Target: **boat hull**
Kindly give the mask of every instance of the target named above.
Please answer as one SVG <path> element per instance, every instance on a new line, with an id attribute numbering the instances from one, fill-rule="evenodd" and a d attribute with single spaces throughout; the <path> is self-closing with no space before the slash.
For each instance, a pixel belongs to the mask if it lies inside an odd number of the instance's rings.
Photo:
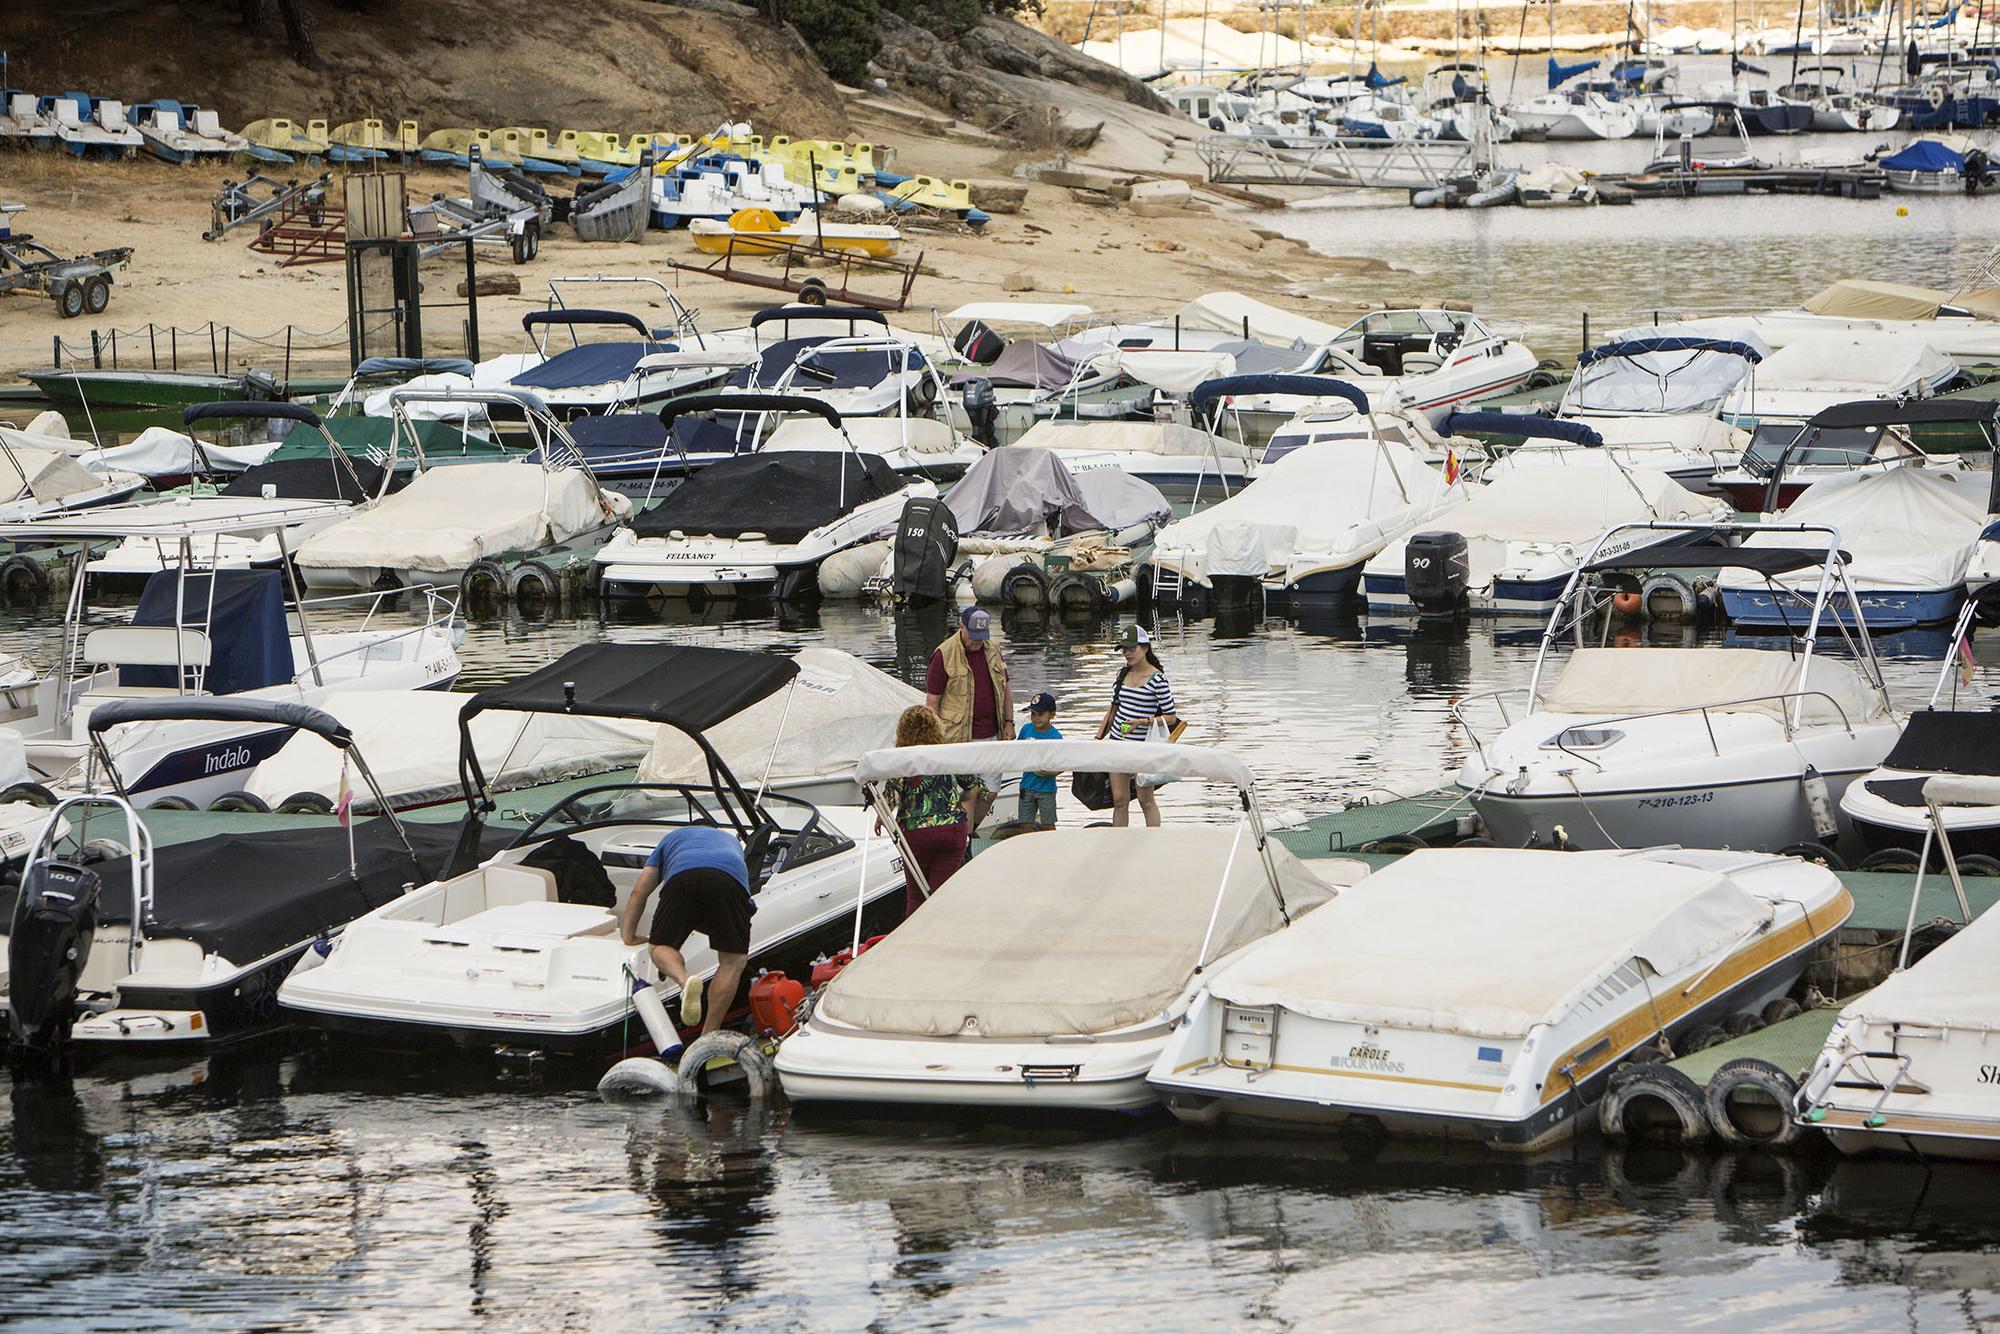
<path id="1" fill-rule="evenodd" d="M 1707 847 L 1772 850 L 1792 844 L 1820 841 L 1799 773 L 1744 781 L 1600 793 L 1522 796 L 1463 787 L 1492 839 L 1504 846 L 1643 847 L 1692 844 Z M 1835 810 L 1848 784 L 1868 770 L 1821 771 Z"/>
<path id="2" fill-rule="evenodd" d="M 1855 590 L 1867 627 L 1874 632 L 1949 623 L 1965 595 L 1962 585 L 1954 584 L 1947 587 L 1927 590 Z M 1775 629 L 1798 628 L 1805 612 L 1796 598 L 1760 588 L 1723 588 L 1721 597 L 1725 614 L 1737 625 Z M 1844 600 L 1828 602 L 1829 616 L 1845 626 L 1854 624 L 1853 612 Z"/>

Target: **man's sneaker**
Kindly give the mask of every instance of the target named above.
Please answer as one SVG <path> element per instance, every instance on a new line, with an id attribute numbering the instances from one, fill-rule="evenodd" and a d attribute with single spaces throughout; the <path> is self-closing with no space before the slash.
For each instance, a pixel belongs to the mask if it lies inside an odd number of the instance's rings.
<path id="1" fill-rule="evenodd" d="M 683 1024 L 691 1026 L 701 1022 L 703 1014 L 704 979 L 699 976 L 691 976 L 683 987 L 680 1000 L 680 1019 Z"/>

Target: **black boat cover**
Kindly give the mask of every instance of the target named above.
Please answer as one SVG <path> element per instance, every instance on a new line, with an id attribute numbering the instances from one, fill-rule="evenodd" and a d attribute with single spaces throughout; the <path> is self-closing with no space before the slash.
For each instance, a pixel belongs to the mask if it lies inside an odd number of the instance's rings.
<path id="1" fill-rule="evenodd" d="M 724 383 L 732 387 L 783 387 L 814 390 L 866 388 L 877 385 L 904 370 L 918 371 L 926 362 L 920 350 L 882 346 L 851 350 L 835 350 L 802 355 L 830 340 L 823 336 L 780 340 L 762 351 L 756 364 L 733 371 Z"/>
<path id="2" fill-rule="evenodd" d="M 631 527 L 641 537 L 659 537 L 677 531 L 690 535 L 733 538 L 749 532 L 762 532 L 774 543 L 793 543 L 865 503 L 897 493 L 905 484 L 879 455 L 857 455 L 843 450 L 762 452 L 718 461 L 696 472 L 660 504 L 634 517 Z"/>
<path id="3" fill-rule="evenodd" d="M 1836 427 L 1858 427 L 1906 424 L 1957 423 L 1993 423 L 2000 410 L 2000 401 L 1947 398 L 1934 398 L 1910 401 L 1865 400 L 1836 404 L 1821 411 L 1805 423 L 1805 429 Z"/>
<path id="4" fill-rule="evenodd" d="M 1924 709 L 1912 713 L 1898 741 L 1883 762 L 1885 768 L 1928 774 L 1938 773 L 2000 777 L 2000 713 Z"/>
<path id="5" fill-rule="evenodd" d="M 185 626 L 205 629 L 210 641 L 211 659 L 204 678 L 209 693 L 223 695 L 291 681 L 296 671 L 288 631 L 281 576 L 276 570 L 227 570 L 181 575 L 179 568 L 154 572 L 143 589 L 133 626 Z M 175 666 L 120 666 L 119 683 L 126 687 L 175 688 Z M 219 579 L 214 591 L 213 623 L 209 619 L 210 579 Z"/>
<path id="6" fill-rule="evenodd" d="M 190 696 L 180 697 L 116 699 L 91 709 L 87 729 L 94 734 L 126 723 L 182 720 L 253 723 L 305 729 L 344 749 L 352 746 L 352 732 L 334 716 L 311 706 L 292 701 L 257 698 L 241 699 L 224 697 Z"/>
<path id="7" fill-rule="evenodd" d="M 1771 577 L 1801 569 L 1821 566 L 1825 560 L 1825 550 L 1763 547 L 1740 547 L 1714 543 L 1693 543 L 1674 545 L 1651 545 L 1605 557 L 1588 566 L 1591 571 L 1729 568 L 1747 569 Z M 1842 562 L 1850 560 L 1848 553 L 1840 552 Z"/>
<path id="8" fill-rule="evenodd" d="M 384 473 L 380 466 L 366 459 L 347 456 L 345 465 L 329 453 L 317 458 L 293 458 L 269 460 L 238 473 L 220 493 L 228 496 L 259 497 L 265 485 L 273 486 L 275 497 L 297 500 L 342 500 L 357 504 L 381 494 Z"/>
<path id="9" fill-rule="evenodd" d="M 786 686 L 799 670 L 792 658 L 757 652 L 695 645 L 597 643 L 578 646 L 547 666 L 514 681 L 477 692 L 460 710 L 462 738 L 475 715 L 496 709 L 555 714 L 572 714 L 662 722 L 695 732 L 709 728 Z"/>
<path id="10" fill-rule="evenodd" d="M 186 405 L 182 410 L 183 425 L 190 425 L 203 420 L 293 420 L 317 427 L 322 424 L 319 415 L 303 404 L 283 401 L 254 402 L 240 401 L 222 401 Z"/>

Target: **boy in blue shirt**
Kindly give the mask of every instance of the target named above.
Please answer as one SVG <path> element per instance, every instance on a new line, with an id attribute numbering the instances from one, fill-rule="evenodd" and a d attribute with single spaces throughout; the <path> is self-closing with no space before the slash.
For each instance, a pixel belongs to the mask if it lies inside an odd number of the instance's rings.
<path id="1" fill-rule="evenodd" d="M 1056 821 L 1057 774 L 1028 770 L 1020 778 L 1017 820 L 1042 828 L 1054 828 Z M 1049 740 L 1062 738 L 1052 722 L 1058 705 L 1052 694 L 1042 691 L 1026 706 L 1031 722 L 1016 733 L 1018 739 Z"/>

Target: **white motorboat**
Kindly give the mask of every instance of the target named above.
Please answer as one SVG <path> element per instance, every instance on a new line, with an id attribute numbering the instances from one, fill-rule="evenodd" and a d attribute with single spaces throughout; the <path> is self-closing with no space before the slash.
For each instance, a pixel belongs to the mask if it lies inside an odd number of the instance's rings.
<path id="1" fill-rule="evenodd" d="M 827 556 L 866 541 L 895 524 L 909 498 L 937 496 L 935 484 L 898 475 L 881 454 L 866 453 L 854 441 L 837 410 L 818 398 L 735 392 L 682 398 L 662 412 L 668 422 L 693 413 L 810 414 L 835 432 L 844 448 L 774 450 L 769 446 L 707 464 L 657 505 L 634 516 L 593 556 L 608 596 L 768 596 L 782 600 L 809 597 L 815 590 L 816 569 Z"/>
<path id="2" fill-rule="evenodd" d="M 878 804 L 886 779 L 1027 767 L 1048 772 L 1126 768 L 1228 784 L 1243 794 L 1236 825 L 1058 829 L 1001 841 L 971 860 L 886 939 L 861 955 L 815 996 L 809 1018 L 780 1045 L 775 1067 L 792 1101 L 1049 1111 L 1142 1112 L 1156 1104 L 1145 1078 L 1208 972 L 1316 907 L 1366 872 L 1354 862 L 1303 864 L 1267 833 L 1249 769 L 1227 753 L 1192 745 L 1019 740 L 884 750 L 863 756 L 855 776 Z"/>
<path id="3" fill-rule="evenodd" d="M 1739 547 L 1716 541 L 1670 546 L 1656 544 L 1607 555 L 1623 534 L 1614 527 L 1588 552 L 1556 603 L 1526 689 L 1483 692 L 1460 700 L 1452 712 L 1475 748 L 1456 776 L 1492 838 L 1506 846 L 1638 847 L 1665 844 L 1776 850 L 1831 842 L 1838 831 L 1837 807 L 1846 785 L 1881 762 L 1902 726 L 1888 698 L 1834 529 L 1815 525 L 1733 524 L 1720 527 L 1721 536 L 1771 535 L 1792 540 L 1786 547 Z M 1800 616 L 1802 638 L 1773 648 L 1577 647 L 1556 673 L 1555 652 L 1570 631 L 1596 638 L 1591 626 L 1621 598 L 1652 596 L 1664 571 L 1744 567 L 1772 577 L 1818 568 L 1817 592 Z M 1854 655 L 1853 665 L 1818 652 L 1818 637 L 1830 622 Z M 1714 526 L 1631 525 L 1685 538 L 1719 532 Z M 1473 705 L 1495 709 L 1501 726 L 1467 715 Z M 1692 607 L 1685 581 L 1665 587 Z M 1836 620 L 1829 605 L 1837 597 L 1850 614 Z"/>
<path id="4" fill-rule="evenodd" d="M 480 363 L 471 376 L 473 388 L 524 390 L 560 421 L 587 414 L 655 407 L 676 396 L 716 384 L 730 369 L 706 355 L 685 359 L 651 360 L 660 354 L 682 352 L 711 353 L 692 313 L 658 279 L 607 277 L 560 276 L 551 280 L 547 308 L 522 315 L 522 326 L 534 342 L 532 353 L 503 355 Z M 665 304 L 673 322 L 669 327 L 653 328 L 640 316 L 620 310 L 569 308 L 562 295 L 562 285 L 607 285 L 637 282 L 658 290 L 648 301 Z M 585 343 L 581 332 L 590 328 L 630 330 L 635 337 Z M 515 416 L 505 401 L 495 400 L 496 415 Z M 559 335 L 567 335 L 567 346 L 559 345 Z M 442 387 L 465 388 L 454 381 Z M 426 383 L 413 387 L 439 387 Z"/>
<path id="5" fill-rule="evenodd" d="M 868 838 L 869 814 L 853 809 L 820 809 L 794 796 L 753 795 L 703 737 L 704 729 L 794 687 L 799 668 L 782 656 L 705 646 L 601 644 L 578 647 L 542 669 L 466 700 L 461 728 L 496 709 L 642 721 L 677 729 L 698 744 L 707 762 L 697 783 L 614 783 L 573 792 L 490 855 L 456 861 L 435 879 L 352 922 L 327 953 L 306 956 L 279 988 L 279 1002 L 292 1016 L 358 1044 L 388 1050 L 530 1050 L 555 1055 L 613 1056 L 635 1051 L 673 1052 L 686 1029 L 664 1009 L 678 993 L 659 977 L 646 946 L 621 943 L 619 911 L 658 841 L 672 829 L 695 823 L 718 824 L 744 841 L 756 908 L 745 985 L 764 970 L 787 969 L 804 976 L 817 956 L 887 929 L 901 912 L 902 880 L 890 842 Z M 475 814 L 486 797 L 486 779 L 469 744 L 463 744 L 465 798 Z M 684 950 L 694 973 L 712 975 L 717 960 L 705 940 Z M 708 1005 L 730 1015 L 740 1009 L 741 997 L 709 995 Z"/>
<path id="6" fill-rule="evenodd" d="M 1729 511 L 1722 501 L 1690 492 L 1661 472 L 1635 471 L 1594 444 L 1602 438 L 1580 422 L 1510 415 L 1505 422 L 1513 434 L 1565 440 L 1581 447 L 1555 452 L 1544 466 L 1513 470 L 1466 491 L 1460 500 L 1431 514 L 1422 530 L 1389 543 L 1363 567 L 1363 591 L 1371 608 L 1453 615 L 1456 611 L 1543 614 L 1558 601 L 1567 582 L 1608 528 L 1613 530 L 1612 544 L 1621 551 L 1688 538 L 1701 524 L 1725 522 Z M 1676 524 L 1680 528 L 1647 528 L 1651 523 Z"/>
<path id="7" fill-rule="evenodd" d="M 944 397 L 944 382 L 918 345 L 885 327 L 884 333 L 837 336 L 788 337 L 764 346 L 756 360 L 727 376 L 726 386 L 755 392 L 804 395 L 823 399 L 848 419 L 880 415 L 916 415 L 929 409 Z M 751 322 L 790 318 L 782 308 L 758 313 Z M 826 308 L 815 308 L 822 318 Z"/>
<path id="8" fill-rule="evenodd" d="M 1464 487 L 1432 467 L 1417 452 L 1381 434 L 1353 440 L 1333 440 L 1287 448 L 1276 461 L 1264 463 L 1243 490 L 1161 529 L 1149 558 L 1154 601 L 1193 609 L 1261 597 L 1269 604 L 1339 606 L 1359 596 L 1363 565 L 1388 543 L 1411 532 L 1463 497 Z M 1320 398 L 1342 397 L 1353 410 L 1353 420 L 1365 428 L 1374 424 L 1367 397 L 1360 390 L 1336 380 L 1296 376 L 1244 376 L 1207 382 L 1192 397 L 1196 411 L 1249 391 L 1264 399 L 1282 391 Z"/>
<path id="9" fill-rule="evenodd" d="M 1810 128 L 1815 132 L 1851 132 L 1884 133 L 1896 129 L 1901 119 L 1901 108 L 1863 92 L 1856 84 L 1852 70 L 1839 65 L 1820 64 L 1799 67 L 1791 81 L 1777 90 L 1779 97 L 1811 105 L 1813 113 Z"/>
<path id="10" fill-rule="evenodd" d="M 1800 1124 L 1822 1130 L 1841 1153 L 1896 1153 L 1919 1158 L 2000 1161 L 2000 1121 L 1992 1092 L 2000 1077 L 1993 1041 L 2000 1024 L 2000 996 L 1993 981 L 2000 975 L 2000 915 L 1989 910 L 1974 921 L 1952 854 L 1954 850 L 1946 825 L 1949 812 L 1961 805 L 1989 811 L 2000 806 L 2000 782 L 1990 775 L 1939 775 L 1921 780 L 1920 799 L 1931 815 L 1925 842 L 1936 839 L 1956 892 L 1961 924 L 1951 937 L 1912 964 L 1911 944 L 1925 879 L 1914 875 L 1908 924 L 1896 972 L 1844 1008 L 1798 1091 L 1795 1104 Z"/>
<path id="11" fill-rule="evenodd" d="M 48 814 L 19 884 L 0 887 L 9 915 L 5 974 L 0 974 L 14 1038 L 29 1053 L 43 1058 L 203 1049 L 259 1034 L 278 1021 L 276 987 L 295 962 L 368 908 L 393 900 L 416 878 L 429 878 L 452 852 L 458 832 L 446 825 L 402 826 L 393 816 L 318 827 L 224 833 L 159 848 L 133 807 L 137 796 L 120 787 L 114 793 L 70 797 Z M 364 785 L 372 783 L 366 760 L 336 720 L 313 708 L 281 700 L 185 697 L 119 700 L 105 705 L 89 720 L 94 742 L 113 729 L 203 726 L 315 736 L 317 744 L 335 746 Z M 73 850 L 94 832 L 126 853 L 95 862 Z"/>
<path id="12" fill-rule="evenodd" d="M 308 536 L 293 559 L 309 587 L 366 590 L 388 586 L 463 585 L 475 570 L 507 583 L 491 558 L 507 553 L 544 557 L 599 541 L 632 514 L 631 498 L 601 486 L 563 427 L 534 396 L 518 391 L 404 389 L 394 391 L 399 402 L 427 401 L 518 412 L 536 447 L 528 458 L 424 470 L 401 489 Z"/>
<path id="13" fill-rule="evenodd" d="M 1678 849 L 1588 853 L 1476 848 L 1415 851 L 1212 972 L 1149 1074 L 1149 1083 L 1176 1116 L 1193 1124 L 1246 1121 L 1472 1140 L 1514 1152 L 1541 1150 L 1592 1126 L 1608 1079 L 1627 1055 L 1745 1013 L 1755 1015 L 1798 983 L 1818 945 L 1833 938 L 1852 910 L 1852 899 L 1834 872 L 1794 858 Z"/>
<path id="14" fill-rule="evenodd" d="M 124 502 L 146 486 L 146 477 L 129 469 L 113 467 L 94 472 L 62 445 L 60 440 L 30 437 L 10 429 L 0 433 L 0 523 L 21 523 Z"/>
<path id="15" fill-rule="evenodd" d="M 1741 512 L 1778 513 L 1799 502 L 1818 482 L 1860 473 L 1872 474 L 1907 466 L 1942 472 L 1964 472 L 1966 459 L 1955 453 L 1928 454 L 1913 442 L 1911 427 L 1926 424 L 1990 423 L 1992 403 L 1951 398 L 1910 401 L 1863 400 L 1826 407 L 1805 423 L 1773 420 L 1759 423 L 1735 465 L 1719 467 L 1709 485 Z"/>
<path id="16" fill-rule="evenodd" d="M 1451 409 L 1521 389 L 1540 367 L 1537 357 L 1525 344 L 1500 334 L 1471 312 L 1428 308 L 1370 311 L 1314 350 L 1296 367 L 1296 374 L 1330 376 L 1354 385 L 1384 409 L 1421 412 L 1437 425 Z M 1239 413 L 1263 406 L 1254 399 L 1236 404 Z"/>
<path id="17" fill-rule="evenodd" d="M 1756 333 L 1772 348 L 1782 350 L 1797 339 L 1822 334 L 1899 334 L 1928 344 L 1944 357 L 1979 363 L 2000 360 L 2000 305 L 1992 291 L 1956 292 L 1885 282 L 1849 279 L 1835 282 L 1795 308 L 1686 320 L 1679 327 L 1684 333 L 1709 332 L 1720 338 L 1740 338 L 1745 330 Z M 1645 325 L 1616 334 L 1620 338 L 1646 336 Z"/>
<path id="18" fill-rule="evenodd" d="M 1316 400 L 1273 428 L 1257 464 L 1259 471 L 1302 446 L 1336 441 L 1363 442 L 1381 439 L 1406 447 L 1431 467 L 1452 471 L 1467 470 L 1485 461 L 1485 451 L 1475 440 L 1443 436 L 1425 415 L 1404 409 L 1383 409 L 1371 403 L 1369 412 L 1358 412 L 1348 400 L 1336 397 Z"/>
<path id="19" fill-rule="evenodd" d="M 1803 421 L 1832 406 L 1864 399 L 1899 400 L 1930 397 L 1950 385 L 1960 374 L 1958 365 L 1918 335 L 1895 332 L 1858 331 L 1806 335 L 1784 345 L 1763 360 L 1754 377 L 1749 377 L 1732 392 L 1720 411 L 1723 419 L 1749 430 L 1764 420 Z"/>
<path id="20" fill-rule="evenodd" d="M 991 447 L 1014 442 L 1037 421 L 1066 414 L 1072 417 L 1123 417 L 1150 404 L 1155 394 L 1150 385 L 1132 386 L 1102 325 L 1077 332 L 1092 313 L 1089 307 L 1072 303 L 968 302 L 940 318 L 956 323 L 951 345 L 958 358 L 948 384 L 959 392 L 949 400 L 954 423 Z M 1024 326 L 1040 334 L 1004 338 L 994 327 Z"/>
<path id="21" fill-rule="evenodd" d="M 1239 440 L 1173 421 L 1095 421 L 1057 418 L 1038 421 L 1021 436 L 1016 444 L 1054 450 L 1072 474 L 1083 475 L 1099 469 L 1116 469 L 1151 484 L 1170 499 L 1195 500 L 1220 498 L 1242 487 L 1254 469 L 1253 452 Z"/>
<path id="22" fill-rule="evenodd" d="M 1566 91 L 1553 90 L 1507 107 L 1505 112 L 1515 123 L 1520 133 L 1555 140 L 1610 140 L 1630 138 L 1640 130 L 1641 113 L 1634 103 L 1621 100 L 1615 101 L 1596 91 L 1574 89 Z"/>

